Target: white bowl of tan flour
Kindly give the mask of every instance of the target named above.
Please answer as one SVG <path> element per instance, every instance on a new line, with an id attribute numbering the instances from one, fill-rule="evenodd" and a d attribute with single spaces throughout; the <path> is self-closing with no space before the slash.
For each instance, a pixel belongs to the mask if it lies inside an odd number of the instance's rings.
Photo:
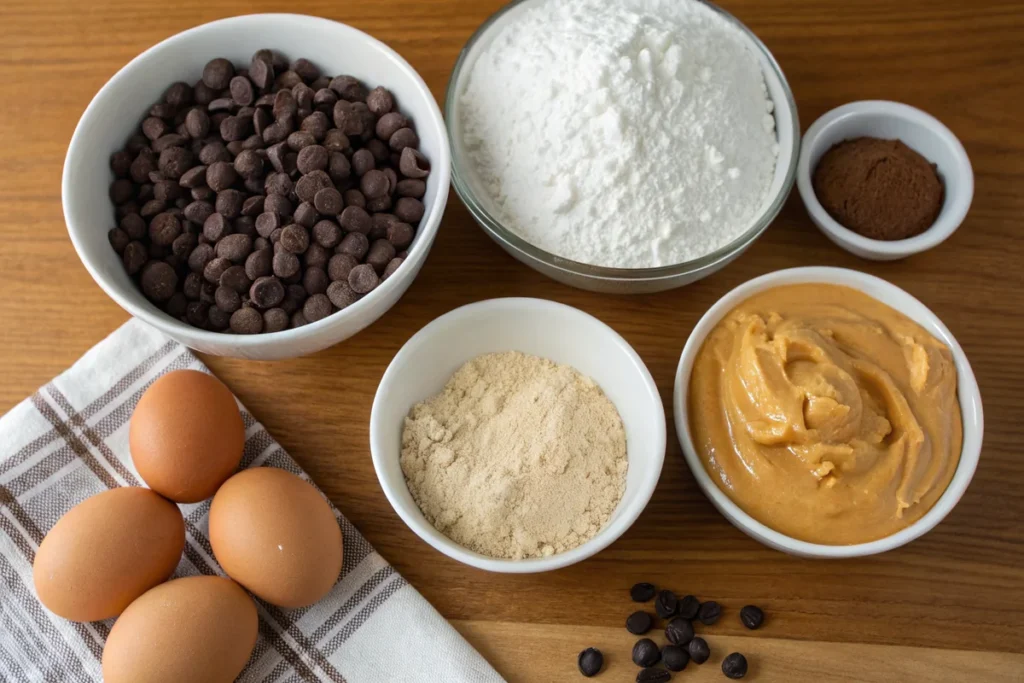
<path id="1" fill-rule="evenodd" d="M 394 358 L 381 380 L 371 413 L 370 436 L 374 466 L 385 495 L 404 522 L 429 545 L 460 562 L 489 571 L 520 573 L 547 571 L 574 564 L 604 549 L 629 528 L 645 507 L 660 477 L 666 445 L 666 427 L 661 397 L 643 361 L 622 337 L 598 319 L 571 307 L 540 299 L 511 298 L 472 303 L 438 318 L 413 336 Z M 472 511 L 489 510 L 481 524 L 493 524 L 495 510 L 507 503 L 509 514 L 541 528 L 541 535 L 575 522 L 585 541 L 576 546 L 572 534 L 521 560 L 489 556 L 529 546 L 512 544 L 504 527 L 490 538 L 463 524 L 463 538 L 490 554 L 467 549 L 438 530 L 426 517 L 411 492 L 402 460 L 405 430 L 405 467 L 446 468 L 450 452 L 431 447 L 431 420 L 449 416 L 463 425 L 480 418 L 480 405 L 487 416 L 497 415 L 492 443 L 483 435 L 456 445 L 460 449 L 485 444 L 493 446 L 485 455 L 491 468 L 475 485 L 456 490 L 440 488 L 432 516 L 444 515 L 447 503 Z M 540 372 L 553 390 L 586 410 L 571 440 L 592 443 L 595 453 L 580 461 L 558 461 L 567 454 L 557 443 L 524 459 L 510 452 L 508 468 L 493 468 L 495 454 L 508 447 L 509 426 L 522 417 L 522 428 L 527 434 L 540 413 L 514 401 L 492 406 L 490 395 L 476 396 L 475 410 L 458 411 L 459 391 L 493 389 L 495 395 L 528 379 L 523 370 L 534 368 L 529 357 L 538 357 L 554 364 Z M 452 375 L 477 358 L 470 371 L 487 382 L 466 381 L 466 376 L 449 385 Z M 530 457 L 550 461 L 551 477 L 540 476 L 530 468 Z M 616 463 L 620 436 L 625 435 L 625 463 Z M 421 454 L 409 438 L 425 442 Z M 606 520 L 596 529 L 594 519 Z M 524 496 L 523 486 L 534 488 Z M 578 489 L 586 489 L 586 500 Z"/>

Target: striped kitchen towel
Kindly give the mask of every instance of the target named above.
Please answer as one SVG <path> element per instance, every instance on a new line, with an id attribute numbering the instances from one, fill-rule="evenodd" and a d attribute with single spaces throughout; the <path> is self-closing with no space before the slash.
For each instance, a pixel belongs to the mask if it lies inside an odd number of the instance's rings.
<path id="1" fill-rule="evenodd" d="M 73 623 L 51 614 L 35 599 L 32 577 L 33 557 L 44 535 L 68 509 L 88 497 L 113 487 L 143 485 L 129 457 L 128 421 L 142 392 L 161 374 L 178 368 L 206 369 L 191 351 L 134 319 L 93 348 L 72 367 L 0 419 L 0 682 L 34 681 L 88 682 L 101 680 L 100 654 L 113 621 Z M 339 511 L 334 511 L 344 535 L 343 576 L 329 595 L 309 608 L 285 610 L 258 600 L 259 638 L 251 659 L 238 681 L 352 683 L 381 681 L 479 683 L 503 681 L 498 674 L 370 545 Z M 210 550 L 207 521 L 210 502 L 182 506 L 188 542 L 175 576 L 222 573 Z M 247 436 L 242 467 L 277 466 L 309 479 L 261 425 L 242 407 Z"/>

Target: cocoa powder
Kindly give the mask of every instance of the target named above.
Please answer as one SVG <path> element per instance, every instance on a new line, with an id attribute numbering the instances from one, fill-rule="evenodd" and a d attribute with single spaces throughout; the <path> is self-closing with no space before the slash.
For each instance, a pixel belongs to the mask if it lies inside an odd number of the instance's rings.
<path id="1" fill-rule="evenodd" d="M 933 224 L 941 209 L 944 197 L 944 188 L 935 166 L 901 141 L 862 137 L 838 143 L 824 154 L 813 172 L 813 187 L 818 200 L 829 214 L 842 225 L 868 238 L 887 241 L 905 239 L 922 233 Z"/>

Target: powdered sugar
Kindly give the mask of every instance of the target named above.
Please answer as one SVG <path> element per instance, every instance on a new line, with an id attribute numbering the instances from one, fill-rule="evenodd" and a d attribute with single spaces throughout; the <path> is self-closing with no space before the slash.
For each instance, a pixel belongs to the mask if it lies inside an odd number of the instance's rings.
<path id="1" fill-rule="evenodd" d="M 496 218 L 530 242 L 560 256 L 596 265 L 630 268 L 670 265 L 700 257 L 734 240 L 750 227 L 764 200 L 773 176 L 777 151 L 772 110 L 759 61 L 742 32 L 712 10 L 692 0 L 545 0 L 533 4 L 500 30 L 473 65 L 460 98 L 459 123 L 468 156 Z"/>

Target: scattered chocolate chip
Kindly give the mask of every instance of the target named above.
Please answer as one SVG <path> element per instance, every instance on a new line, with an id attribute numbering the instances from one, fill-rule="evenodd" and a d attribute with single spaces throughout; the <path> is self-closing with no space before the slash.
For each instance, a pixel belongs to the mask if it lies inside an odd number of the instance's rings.
<path id="1" fill-rule="evenodd" d="M 721 606 L 716 601 L 709 601 L 701 604 L 698 614 L 698 619 L 705 625 L 713 625 L 719 620 L 722 610 Z"/>
<path id="2" fill-rule="evenodd" d="M 744 677 L 748 670 L 748 662 L 743 654 L 735 652 L 728 655 L 723 659 L 722 666 L 722 672 L 727 678 L 734 679 L 740 679 Z"/>
<path id="3" fill-rule="evenodd" d="M 675 645 L 685 645 L 690 642 L 694 636 L 693 626 L 689 620 L 679 617 L 674 618 L 666 625 L 665 632 L 666 639 L 671 643 Z"/>
<path id="4" fill-rule="evenodd" d="M 650 631 L 653 623 L 653 619 L 649 613 L 642 611 L 637 611 L 628 616 L 626 623 L 626 629 L 631 633 L 635 635 L 643 635 Z"/>
<path id="5" fill-rule="evenodd" d="M 764 618 L 764 613 L 759 607 L 752 605 L 747 605 L 740 609 L 740 619 L 744 626 L 749 629 L 754 630 L 758 629 L 763 624 Z"/>
<path id="6" fill-rule="evenodd" d="M 637 673 L 636 683 L 665 683 L 671 680 L 671 674 L 667 669 L 650 668 L 646 668 Z"/>
<path id="7" fill-rule="evenodd" d="M 690 657 L 688 651 L 682 647 L 673 644 L 669 644 L 662 648 L 661 656 L 664 666 L 670 671 L 676 672 L 684 670 L 689 662 Z"/>
<path id="8" fill-rule="evenodd" d="M 603 656 L 600 650 L 593 648 L 588 648 L 579 653 L 577 660 L 578 669 L 583 676 L 588 677 L 592 677 L 601 671 L 603 664 Z"/>
<path id="9" fill-rule="evenodd" d="M 678 600 L 675 594 L 669 590 L 661 590 L 657 595 L 655 601 L 655 610 L 658 616 L 664 619 L 668 619 L 675 615 L 678 609 Z"/>
<path id="10" fill-rule="evenodd" d="M 697 664 L 702 664 L 707 661 L 710 656 L 710 649 L 706 641 L 699 636 L 694 638 L 688 643 L 687 647 L 690 658 Z"/>
<path id="11" fill-rule="evenodd" d="M 650 667 L 658 663 L 661 657 L 660 650 L 653 640 L 646 638 L 642 638 L 636 642 L 632 650 L 632 660 L 637 666 L 646 667 Z"/>
<path id="12" fill-rule="evenodd" d="M 700 606 L 700 602 L 694 595 L 687 595 L 679 601 L 677 615 L 685 619 L 692 620 L 696 618 L 698 614 Z"/>

